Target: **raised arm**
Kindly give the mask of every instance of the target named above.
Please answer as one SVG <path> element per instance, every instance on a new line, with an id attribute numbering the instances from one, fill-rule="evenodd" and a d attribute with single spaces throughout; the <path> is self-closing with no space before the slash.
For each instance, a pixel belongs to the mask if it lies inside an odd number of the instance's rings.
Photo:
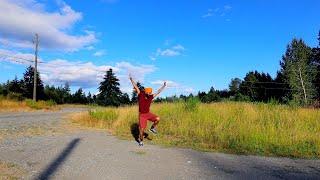
<path id="1" fill-rule="evenodd" d="M 154 98 L 160 94 L 166 86 L 166 82 L 163 83 L 165 84 L 161 85 L 163 86 L 159 88 L 157 92 L 153 95 Z"/>
<path id="2" fill-rule="evenodd" d="M 129 78 L 131 82 L 137 93 L 138 94 L 140 94 L 140 90 L 137 85 L 134 81 L 132 77 L 129 75 Z"/>

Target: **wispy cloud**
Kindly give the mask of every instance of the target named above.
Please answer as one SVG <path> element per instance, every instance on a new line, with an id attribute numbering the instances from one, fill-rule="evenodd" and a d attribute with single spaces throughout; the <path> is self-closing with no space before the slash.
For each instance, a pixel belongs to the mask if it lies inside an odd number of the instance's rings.
<path id="1" fill-rule="evenodd" d="M 96 38 L 95 32 L 91 31 L 85 31 L 80 35 L 75 35 L 71 33 L 74 24 L 82 20 L 82 13 L 74 10 L 68 5 L 62 1 L 58 1 L 59 8 L 54 12 L 50 11 L 46 11 L 46 7 L 45 5 L 34 0 L 23 1 L 19 0 L 12 1 L 10 0 L 0 0 L 0 28 L 1 40 L 9 42 L 11 46 L 16 47 L 30 48 L 33 47 L 31 40 L 35 33 L 38 33 L 40 37 L 41 48 L 46 49 L 51 49 L 67 51 L 76 51 L 95 42 Z"/>
<path id="2" fill-rule="evenodd" d="M 152 81 L 151 84 L 155 85 L 159 85 L 160 86 L 164 84 L 165 81 L 167 84 L 167 88 L 175 88 L 180 86 L 178 83 L 170 80 L 155 80 L 157 81 Z"/>
<path id="3" fill-rule="evenodd" d="M 162 56 L 163 57 L 170 57 L 179 56 L 183 54 L 185 50 L 185 49 L 182 45 L 178 44 L 169 48 L 164 49 L 158 48 L 155 53 L 154 53 L 150 56 L 148 57 L 152 60 L 156 60 L 157 58 Z"/>
<path id="4" fill-rule="evenodd" d="M 202 14 L 202 18 L 207 18 L 213 16 L 214 14 L 212 10 L 213 9 L 208 9 L 207 13 L 203 15 Z"/>
<path id="5" fill-rule="evenodd" d="M 90 50 L 94 50 L 95 48 L 92 46 L 88 46 L 84 49 Z"/>
<path id="6" fill-rule="evenodd" d="M 167 82 L 167 88 L 175 91 L 175 94 L 189 94 L 195 92 L 195 90 L 193 88 L 182 84 L 171 80 L 155 80 L 157 81 L 152 81 L 151 83 L 152 85 L 156 85 L 160 86 L 163 85 L 164 82 Z"/>
<path id="7" fill-rule="evenodd" d="M 208 9 L 207 11 L 203 16 L 202 14 L 202 18 L 208 18 L 214 16 L 218 16 L 223 17 L 227 15 L 231 12 L 232 8 L 232 6 L 230 5 L 225 5 L 222 7 L 218 7 L 213 10 L 212 9 Z M 230 18 L 227 18 L 229 19 L 225 19 L 228 21 L 230 21 Z"/>
<path id="8" fill-rule="evenodd" d="M 100 57 L 106 55 L 106 51 L 104 50 L 98 50 L 100 51 L 96 51 L 93 55 L 93 56 Z"/>
<path id="9" fill-rule="evenodd" d="M 104 3 L 113 4 L 119 1 L 120 0 L 99 0 Z"/>

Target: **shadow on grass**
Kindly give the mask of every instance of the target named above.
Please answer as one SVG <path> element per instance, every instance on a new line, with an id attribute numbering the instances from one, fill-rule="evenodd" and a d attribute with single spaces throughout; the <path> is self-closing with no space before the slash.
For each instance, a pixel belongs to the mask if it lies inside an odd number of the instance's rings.
<path id="1" fill-rule="evenodd" d="M 67 159 L 68 157 L 76 147 L 80 141 L 80 140 L 81 139 L 77 138 L 73 140 L 61 151 L 61 152 L 40 174 L 36 179 L 39 180 L 43 180 L 50 179 L 50 175 L 51 177 L 58 169 Z"/>
<path id="2" fill-rule="evenodd" d="M 135 140 L 135 141 L 139 142 L 139 125 L 138 123 L 134 123 L 132 124 L 131 125 L 131 133 L 132 135 Z M 144 132 L 144 138 L 148 139 L 149 140 L 153 140 L 148 136 L 150 135 Z"/>

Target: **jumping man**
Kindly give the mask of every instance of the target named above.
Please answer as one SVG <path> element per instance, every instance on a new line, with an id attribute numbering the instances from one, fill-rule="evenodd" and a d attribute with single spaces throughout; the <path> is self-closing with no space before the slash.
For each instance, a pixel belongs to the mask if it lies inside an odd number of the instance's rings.
<path id="1" fill-rule="evenodd" d="M 152 94 L 152 88 L 145 88 L 145 89 L 140 91 L 140 90 L 137 85 L 134 81 L 130 75 L 129 78 L 136 91 L 138 95 L 139 111 L 139 146 L 143 146 L 144 131 L 147 126 L 147 122 L 148 120 L 153 122 L 153 124 L 150 129 L 149 131 L 155 134 L 157 134 L 156 127 L 160 120 L 160 117 L 150 112 L 150 106 L 152 102 L 153 99 L 160 94 L 165 87 L 166 86 L 166 82 L 164 82 L 163 86 L 154 94 Z"/>

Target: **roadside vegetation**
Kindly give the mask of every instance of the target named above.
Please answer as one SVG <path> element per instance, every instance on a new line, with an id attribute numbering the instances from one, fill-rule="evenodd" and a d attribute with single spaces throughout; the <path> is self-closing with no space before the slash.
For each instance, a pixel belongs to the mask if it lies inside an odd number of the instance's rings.
<path id="1" fill-rule="evenodd" d="M 11 99 L 4 97 L 0 96 L 0 112 L 11 112 L 24 111 L 43 110 L 55 110 L 59 109 L 59 108 L 54 101 L 42 101 L 42 100 L 35 102 L 29 99 L 23 100 L 18 101 L 20 100 Z"/>
<path id="2" fill-rule="evenodd" d="M 151 143 L 171 146 L 186 147 L 207 151 L 215 151 L 240 154 L 251 154 L 269 156 L 279 156 L 301 158 L 320 158 L 320 110 L 316 109 L 298 108 L 293 106 L 259 103 L 229 102 L 223 102 L 207 104 L 200 103 L 195 99 L 191 99 L 185 102 L 153 104 L 152 111 L 160 116 L 161 120 L 158 130 L 160 134 L 152 139 Z M 86 113 L 75 114 L 73 117 L 73 122 L 84 126 L 110 130 L 113 134 L 126 139 L 133 139 L 133 133 L 137 131 L 137 119 L 138 115 L 136 106 L 126 106 L 128 107 L 110 108 L 97 108 Z"/>

